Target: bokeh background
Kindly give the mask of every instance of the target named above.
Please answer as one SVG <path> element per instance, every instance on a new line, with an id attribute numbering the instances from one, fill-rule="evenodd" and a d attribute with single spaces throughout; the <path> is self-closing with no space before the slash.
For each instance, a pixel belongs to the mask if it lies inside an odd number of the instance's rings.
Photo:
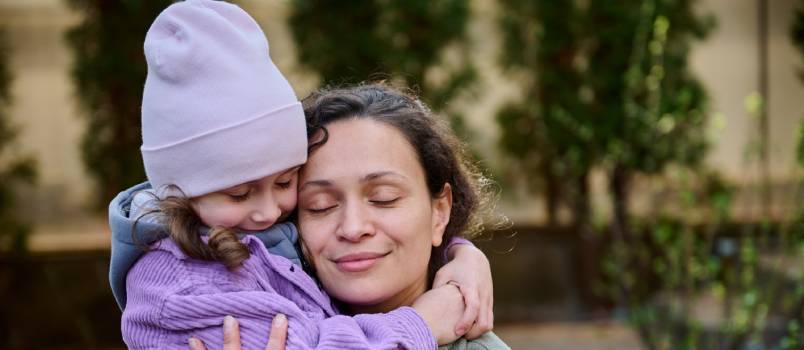
<path id="1" fill-rule="evenodd" d="M 487 253 L 494 269 L 496 332 L 515 349 L 804 349 L 804 14 L 803 0 L 464 0 L 362 0 L 358 1 L 236 0 L 258 21 L 269 39 L 272 57 L 301 98 L 318 87 L 381 79 L 413 88 L 467 140 L 481 167 L 499 183 L 498 213 L 507 216 L 511 224 L 491 228 L 475 241 Z M 108 287 L 109 234 L 104 208 L 115 193 L 144 179 L 139 151 L 139 109 L 146 68 L 141 46 L 147 26 L 171 0 L 0 0 L 0 349 L 121 349 L 119 314 Z"/>

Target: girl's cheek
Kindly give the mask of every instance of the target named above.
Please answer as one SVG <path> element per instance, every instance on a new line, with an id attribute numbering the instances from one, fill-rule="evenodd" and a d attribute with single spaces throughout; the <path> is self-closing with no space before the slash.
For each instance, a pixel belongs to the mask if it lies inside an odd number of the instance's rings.
<path id="1" fill-rule="evenodd" d="M 298 200 L 297 192 L 295 189 L 286 191 L 280 194 L 280 199 L 278 203 L 280 210 L 284 213 L 288 213 L 292 211 L 297 206 Z"/>

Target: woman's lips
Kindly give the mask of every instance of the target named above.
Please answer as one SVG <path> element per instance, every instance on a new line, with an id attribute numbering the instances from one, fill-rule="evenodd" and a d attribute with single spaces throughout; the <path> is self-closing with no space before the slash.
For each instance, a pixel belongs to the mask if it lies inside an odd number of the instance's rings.
<path id="1" fill-rule="evenodd" d="M 371 268 L 383 258 L 390 253 L 360 252 L 362 253 L 358 253 L 345 255 L 333 260 L 339 270 L 346 272 L 360 272 L 365 271 Z"/>

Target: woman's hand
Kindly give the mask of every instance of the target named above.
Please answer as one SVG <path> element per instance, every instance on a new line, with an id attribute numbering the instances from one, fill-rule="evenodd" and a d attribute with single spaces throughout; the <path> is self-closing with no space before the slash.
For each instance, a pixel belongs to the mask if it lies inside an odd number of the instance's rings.
<path id="1" fill-rule="evenodd" d="M 451 283 L 440 287 L 432 289 L 421 295 L 414 301 L 412 306 L 427 324 L 439 345 L 449 344 L 453 342 L 463 335 L 455 332 L 455 326 L 463 312 L 465 304 L 458 288 Z"/>
<path id="2" fill-rule="evenodd" d="M 265 350 L 284 350 L 286 345 L 287 331 L 288 324 L 286 316 L 282 314 L 277 314 L 272 321 L 268 343 Z M 239 325 L 235 318 L 227 315 L 224 319 L 223 335 L 224 339 L 223 346 L 223 350 L 240 350 L 241 348 Z M 191 350 L 206 350 L 202 341 L 192 336 L 189 340 L 189 345 Z"/>
<path id="3" fill-rule="evenodd" d="M 458 244 L 450 248 L 448 253 L 451 260 L 436 273 L 433 284 L 434 288 L 441 287 L 451 281 L 455 282 L 465 300 L 466 308 L 460 320 L 454 329 L 456 334 L 465 334 L 466 339 L 474 339 L 493 329 L 493 286 L 489 262 L 484 253 L 477 248 L 469 244 Z"/>

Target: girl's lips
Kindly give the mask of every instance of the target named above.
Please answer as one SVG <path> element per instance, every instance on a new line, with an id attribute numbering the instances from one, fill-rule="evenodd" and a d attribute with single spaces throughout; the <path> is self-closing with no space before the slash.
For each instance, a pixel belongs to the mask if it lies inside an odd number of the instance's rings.
<path id="1" fill-rule="evenodd" d="M 363 252 L 361 253 L 349 254 L 333 260 L 339 270 L 352 273 L 365 271 L 371 268 L 383 258 L 390 253 L 379 253 Z"/>

